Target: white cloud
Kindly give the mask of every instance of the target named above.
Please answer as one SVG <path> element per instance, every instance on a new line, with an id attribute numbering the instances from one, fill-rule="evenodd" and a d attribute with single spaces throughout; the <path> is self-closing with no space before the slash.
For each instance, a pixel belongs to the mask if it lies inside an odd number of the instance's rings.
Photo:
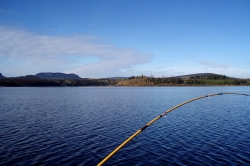
<path id="1" fill-rule="evenodd" d="M 55 65 L 60 69 L 60 65 L 64 71 L 73 72 L 83 77 L 100 77 L 113 76 L 119 74 L 123 74 L 118 70 L 125 69 L 129 69 L 136 65 L 145 63 L 150 61 L 151 57 L 149 54 L 145 54 L 129 48 L 119 48 L 114 45 L 108 44 L 102 44 L 98 43 L 99 37 L 79 35 L 71 36 L 50 36 L 33 33 L 18 29 L 12 29 L 4 27 L 0 27 L 0 57 L 4 58 L 21 59 L 37 65 L 41 67 L 46 65 L 47 71 Z M 85 59 L 89 60 L 89 57 L 95 57 L 96 61 L 89 61 L 82 63 Z M 70 68 L 65 69 L 65 66 L 70 66 Z"/>

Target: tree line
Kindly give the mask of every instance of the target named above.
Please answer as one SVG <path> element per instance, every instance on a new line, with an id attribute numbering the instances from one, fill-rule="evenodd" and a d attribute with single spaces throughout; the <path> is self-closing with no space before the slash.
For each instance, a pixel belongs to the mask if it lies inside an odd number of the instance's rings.
<path id="1" fill-rule="evenodd" d="M 112 78 L 112 79 L 107 78 L 101 79 L 39 79 L 30 77 L 22 78 L 23 77 L 15 78 L 6 78 L 0 79 L 0 87 L 31 87 L 35 86 L 39 87 L 54 86 L 185 86 L 213 85 L 250 85 L 250 80 L 244 79 L 239 79 L 227 77 L 223 75 L 218 75 L 196 76 L 191 76 L 187 78 L 185 77 L 165 77 L 161 78 L 142 76 L 132 76 L 126 79 L 121 78 L 117 79 Z"/>
<path id="2" fill-rule="evenodd" d="M 35 86 L 39 87 L 50 86 L 109 86 L 116 85 L 116 80 L 112 79 L 34 79 L 16 78 L 3 78 L 5 79 L 0 79 L 0 86 L 9 87 L 31 87 Z"/>
<path id="3" fill-rule="evenodd" d="M 136 77 L 135 76 L 129 77 L 127 82 L 126 85 L 132 85 L 135 80 L 140 80 L 140 81 L 145 83 L 145 85 L 149 85 L 149 84 L 146 83 L 151 83 L 150 85 L 161 86 L 169 86 L 174 85 L 178 86 L 185 85 L 210 85 L 249 85 L 250 81 L 250 80 L 244 79 L 231 78 L 224 75 L 211 74 L 209 75 L 200 75 L 177 77 L 167 77 L 159 78 L 142 76 Z M 131 82 L 131 84 L 128 83 Z M 140 85 L 142 84 L 141 82 Z"/>

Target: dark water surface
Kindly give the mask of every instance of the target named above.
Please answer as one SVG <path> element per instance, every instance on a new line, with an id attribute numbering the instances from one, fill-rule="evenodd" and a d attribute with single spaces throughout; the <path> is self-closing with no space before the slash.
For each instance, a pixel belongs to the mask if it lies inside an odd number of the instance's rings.
<path id="1" fill-rule="evenodd" d="M 168 109 L 187 100 L 203 95 L 224 92 L 250 93 L 250 87 L 111 87 L 57 88 L 51 87 L 49 88 L 0 88 L 0 165 L 96 165 L 107 155 L 132 134 L 154 118 Z M 141 133 L 108 161 L 105 165 L 250 165 L 250 97 L 234 95 L 222 95 L 195 101 L 181 107 L 160 119 Z"/>

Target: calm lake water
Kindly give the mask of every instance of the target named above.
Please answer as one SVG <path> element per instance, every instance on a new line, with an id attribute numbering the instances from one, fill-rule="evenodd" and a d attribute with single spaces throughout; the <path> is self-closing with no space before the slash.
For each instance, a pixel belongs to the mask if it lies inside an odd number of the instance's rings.
<path id="1" fill-rule="evenodd" d="M 172 107 L 185 101 L 200 96 L 222 92 L 237 92 L 250 94 L 250 87 L 80 87 L 44 88 L 0 88 L 0 165 L 96 165 L 107 155 L 132 134 L 154 118 Z M 220 95 L 195 101 L 179 108 L 154 123 L 140 134 L 110 159 L 105 165 L 232 165 L 250 165 L 250 97 L 237 95 Z"/>

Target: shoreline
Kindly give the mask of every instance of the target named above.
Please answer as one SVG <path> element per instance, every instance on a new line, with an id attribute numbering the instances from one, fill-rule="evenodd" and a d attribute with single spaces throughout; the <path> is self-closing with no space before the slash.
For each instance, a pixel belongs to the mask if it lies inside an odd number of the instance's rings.
<path id="1" fill-rule="evenodd" d="M 245 86 L 246 87 L 250 85 L 158 85 L 144 86 L 136 85 L 132 86 L 128 86 L 114 85 L 109 85 L 105 86 L 99 85 L 101 86 L 0 86 L 0 88 L 19 87 L 31 87 L 29 88 L 34 87 L 40 88 L 47 87 L 63 87 L 61 88 L 68 87 L 243 87 Z"/>

